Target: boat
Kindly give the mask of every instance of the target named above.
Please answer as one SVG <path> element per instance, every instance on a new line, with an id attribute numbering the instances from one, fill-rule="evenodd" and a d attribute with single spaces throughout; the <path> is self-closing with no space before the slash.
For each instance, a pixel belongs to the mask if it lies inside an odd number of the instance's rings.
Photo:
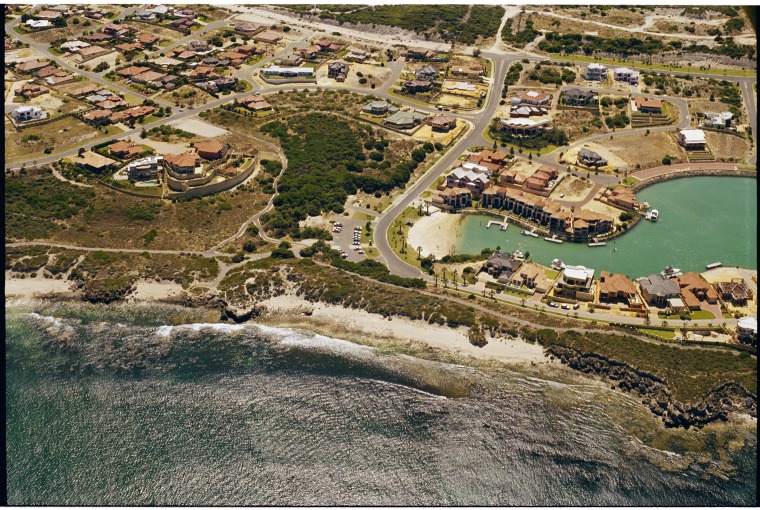
<path id="1" fill-rule="evenodd" d="M 723 266 L 721 262 L 713 262 L 715 263 L 708 264 L 706 265 L 706 269 L 711 269 Z"/>
<path id="2" fill-rule="evenodd" d="M 544 240 L 561 244 L 563 243 L 563 240 L 557 238 L 556 234 L 551 237 L 544 237 Z"/>
<path id="3" fill-rule="evenodd" d="M 516 250 L 512 255 L 515 260 L 524 260 L 524 254 L 522 251 L 518 250 Z"/>
<path id="4" fill-rule="evenodd" d="M 656 222 L 659 216 L 658 210 L 654 209 L 652 211 L 645 214 L 645 218 L 650 221 L 655 222 Z"/>
<path id="5" fill-rule="evenodd" d="M 551 261 L 550 267 L 555 270 L 558 270 L 565 269 L 566 265 L 565 264 L 561 259 L 556 258 Z"/>
<path id="6" fill-rule="evenodd" d="M 536 237 L 536 238 L 540 236 L 535 232 L 535 227 L 534 229 L 530 231 L 526 230 L 522 230 L 521 233 L 522 234 L 527 236 Z"/>
<path id="7" fill-rule="evenodd" d="M 682 275 L 681 269 L 672 267 L 673 266 L 666 266 L 660 274 L 665 278 L 672 278 L 677 277 Z"/>

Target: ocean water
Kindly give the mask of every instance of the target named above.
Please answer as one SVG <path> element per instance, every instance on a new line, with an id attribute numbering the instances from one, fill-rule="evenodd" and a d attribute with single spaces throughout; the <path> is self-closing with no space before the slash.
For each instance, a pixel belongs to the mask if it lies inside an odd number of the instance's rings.
<path id="1" fill-rule="evenodd" d="M 530 252 L 532 259 L 547 266 L 556 257 L 571 265 L 583 265 L 594 269 L 626 274 L 634 278 L 660 272 L 667 265 L 690 271 L 703 272 L 706 264 L 720 261 L 725 266 L 735 266 L 757 269 L 757 180 L 750 178 L 726 177 L 695 177 L 668 181 L 645 188 L 636 195 L 640 203 L 646 202 L 659 211 L 659 220 L 654 223 L 642 219 L 631 231 L 600 247 L 590 247 L 583 243 L 566 242 L 559 244 L 523 235 L 519 226 L 511 224 L 506 231 L 485 227 L 491 217 L 470 214 L 462 221 L 461 234 L 456 243 L 456 253 L 479 253 L 483 248 L 500 246 L 502 252 Z"/>
<path id="2" fill-rule="evenodd" d="M 636 419 L 648 424 L 644 408 L 626 396 L 593 383 L 553 381 L 506 369 L 483 369 L 378 353 L 372 348 L 300 331 L 259 326 L 208 324 L 205 312 L 166 306 L 123 305 L 107 307 L 29 302 L 6 305 L 7 498 L 12 505 L 701 505 L 755 505 L 756 440 L 728 454 L 729 476 L 717 472 L 710 439 L 703 462 L 678 449 L 701 434 L 693 430 L 674 437 L 672 452 L 645 446 L 620 424 Z"/>

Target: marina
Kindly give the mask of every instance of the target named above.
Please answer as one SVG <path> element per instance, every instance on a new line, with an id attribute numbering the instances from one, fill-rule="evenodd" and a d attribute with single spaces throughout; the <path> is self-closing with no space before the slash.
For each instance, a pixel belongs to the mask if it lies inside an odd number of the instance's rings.
<path id="1" fill-rule="evenodd" d="M 527 230 L 522 230 L 521 233 L 522 234 L 524 235 L 533 237 L 537 238 L 540 236 L 535 232 L 537 228 L 533 228 L 533 229 L 529 231 Z"/>
<path id="2" fill-rule="evenodd" d="M 478 254 L 483 248 L 501 246 L 503 251 L 510 252 L 518 249 L 531 254 L 531 260 L 548 267 L 553 259 L 561 259 L 569 264 L 580 264 L 594 269 L 626 274 L 632 277 L 659 274 L 666 265 L 675 265 L 685 271 L 704 271 L 706 264 L 719 260 L 724 267 L 738 266 L 753 269 L 757 268 L 757 194 L 755 179 L 738 177 L 696 177 L 659 183 L 641 190 L 638 194 L 640 200 L 656 204 L 660 214 L 667 217 L 667 228 L 643 220 L 623 235 L 608 241 L 609 249 L 590 248 L 587 243 L 566 242 L 560 245 L 522 233 L 520 228 L 503 232 L 484 229 L 482 225 L 494 217 L 467 214 L 460 227 L 461 236 L 456 239 L 454 253 Z M 736 221 L 736 218 L 753 218 L 753 221 Z"/>

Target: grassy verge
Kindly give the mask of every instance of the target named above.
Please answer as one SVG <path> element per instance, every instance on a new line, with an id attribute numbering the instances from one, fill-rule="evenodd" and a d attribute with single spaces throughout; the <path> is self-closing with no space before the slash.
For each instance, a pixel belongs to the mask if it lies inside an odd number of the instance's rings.
<path id="1" fill-rule="evenodd" d="M 711 312 L 706 310 L 696 310 L 687 315 L 690 317 L 686 320 L 702 320 L 715 319 L 715 315 Z M 676 320 L 680 320 L 681 314 L 672 314 L 658 313 L 658 319 Z"/>
<path id="2" fill-rule="evenodd" d="M 408 221 L 414 223 L 420 219 L 417 208 L 409 207 L 400 215 L 399 215 L 387 231 L 387 239 L 395 254 L 404 261 L 416 267 L 421 268 L 420 260 L 418 260 L 417 246 L 411 246 L 406 242 L 410 228 L 407 224 Z"/>
<path id="3" fill-rule="evenodd" d="M 669 66 L 661 64 L 652 64 L 630 60 L 626 61 L 608 58 L 597 58 L 573 55 L 550 54 L 551 58 L 558 60 L 579 62 L 598 63 L 613 66 L 632 66 L 638 68 L 642 68 L 661 71 L 666 71 L 723 76 L 751 77 L 756 76 L 756 71 L 713 68 L 705 70 L 695 66 Z"/>
<path id="4" fill-rule="evenodd" d="M 653 335 L 669 340 L 675 339 L 675 330 L 665 330 L 646 328 L 642 327 L 637 329 L 644 334 L 649 334 Z"/>

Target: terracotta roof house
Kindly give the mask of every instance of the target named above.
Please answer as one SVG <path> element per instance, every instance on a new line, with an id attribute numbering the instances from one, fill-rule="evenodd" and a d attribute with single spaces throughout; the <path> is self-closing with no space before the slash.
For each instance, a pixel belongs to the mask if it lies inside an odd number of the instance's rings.
<path id="1" fill-rule="evenodd" d="M 138 75 L 151 69 L 149 67 L 139 66 L 132 66 L 116 71 L 121 76 L 129 77 Z"/>
<path id="2" fill-rule="evenodd" d="M 37 18 L 48 20 L 55 19 L 61 16 L 61 13 L 59 12 L 48 10 L 44 10 L 34 14 L 34 17 Z"/>
<path id="3" fill-rule="evenodd" d="M 34 98 L 49 92 L 49 88 L 39 85 L 25 83 L 20 87 L 16 90 L 16 94 L 24 97 L 28 99 Z"/>
<path id="4" fill-rule="evenodd" d="M 235 101 L 236 104 L 240 105 L 252 110 L 257 111 L 271 110 L 272 106 L 260 95 L 257 94 L 253 95 L 247 96 L 240 98 L 236 98 Z"/>
<path id="5" fill-rule="evenodd" d="M 15 70 L 23 72 L 31 72 L 45 67 L 49 65 L 49 61 L 29 60 L 31 61 L 24 62 L 16 65 Z"/>
<path id="6" fill-rule="evenodd" d="M 320 40 L 315 42 L 315 45 L 319 47 L 321 52 L 336 52 L 340 50 L 343 46 L 343 45 L 333 41 L 325 40 Z"/>
<path id="7" fill-rule="evenodd" d="M 192 51 L 186 50 L 185 51 L 181 51 L 177 53 L 175 53 L 174 58 L 182 60 L 186 60 L 190 58 L 195 57 L 196 53 Z"/>
<path id="8" fill-rule="evenodd" d="M 117 157 L 121 159 L 130 159 L 140 154 L 145 151 L 142 147 L 130 141 L 119 141 L 109 145 L 109 154 Z"/>
<path id="9" fill-rule="evenodd" d="M 455 211 L 462 208 L 470 207 L 472 202 L 472 191 L 466 188 L 446 188 L 431 198 L 431 204 L 441 209 L 451 211 Z"/>
<path id="10" fill-rule="evenodd" d="M 142 32 L 137 37 L 137 41 L 147 46 L 150 46 L 157 43 L 160 39 L 160 37 L 156 35 L 148 33 Z"/>
<path id="11" fill-rule="evenodd" d="M 119 97 L 112 99 L 107 99 L 103 101 L 97 103 L 96 105 L 100 108 L 108 110 L 112 110 L 119 107 L 125 106 L 129 106 L 128 102 Z"/>
<path id="12" fill-rule="evenodd" d="M 599 286 L 600 290 L 600 301 L 607 302 L 612 302 L 620 300 L 624 301 L 629 304 L 637 301 L 637 295 L 635 285 L 633 281 L 625 275 L 621 274 L 615 274 L 602 270 L 600 274 Z"/>
<path id="13" fill-rule="evenodd" d="M 663 104 L 660 99 L 641 97 L 636 97 L 632 100 L 634 104 L 638 110 L 643 113 L 651 113 L 660 114 L 662 110 Z"/>
<path id="14" fill-rule="evenodd" d="M 625 186 L 618 186 L 612 189 L 606 189 L 602 195 L 607 198 L 607 201 L 622 208 L 629 210 L 636 210 L 639 208 L 639 204 L 636 199 L 634 192 Z"/>
<path id="15" fill-rule="evenodd" d="M 110 118 L 113 112 L 106 110 L 91 110 L 83 115 L 83 118 L 89 122 L 96 125 L 101 125 L 110 123 Z"/>
<path id="16" fill-rule="evenodd" d="M 84 48 L 79 51 L 79 58 L 84 62 L 110 53 L 114 50 L 100 46 L 89 46 L 91 47 Z"/>
<path id="17" fill-rule="evenodd" d="M 81 39 L 88 42 L 101 42 L 110 40 L 114 38 L 113 34 L 109 34 L 102 32 L 96 32 L 89 35 L 82 36 Z"/>
<path id="18" fill-rule="evenodd" d="M 546 105 L 550 103 L 552 98 L 551 94 L 543 92 L 531 91 L 519 93 L 518 97 L 522 103 L 530 105 Z"/>
<path id="19" fill-rule="evenodd" d="M 243 35 L 252 36 L 264 31 L 267 27 L 266 25 L 251 23 L 233 23 L 234 31 L 239 34 Z"/>
<path id="20" fill-rule="evenodd" d="M 442 115 L 438 115 L 433 117 L 428 121 L 433 131 L 443 132 L 447 132 L 455 128 L 457 123 L 457 119 L 452 116 Z"/>
<path id="21" fill-rule="evenodd" d="M 228 59 L 234 63 L 239 63 L 243 61 L 247 58 L 247 55 L 243 53 L 239 53 L 234 51 L 225 51 L 218 54 L 218 58 L 223 59 Z"/>
<path id="22" fill-rule="evenodd" d="M 265 32 L 263 33 L 259 33 L 253 36 L 253 40 L 256 42 L 259 42 L 267 44 L 272 44 L 276 43 L 282 39 L 282 37 L 276 34 Z"/>
<path id="23" fill-rule="evenodd" d="M 181 154 L 166 154 L 164 157 L 164 161 L 170 173 L 176 174 L 182 176 L 193 175 L 197 173 L 201 173 L 200 171 L 196 172 L 196 170 L 200 165 L 200 156 L 196 153 L 192 151 L 187 151 Z"/>
<path id="24" fill-rule="evenodd" d="M 115 123 L 138 118 L 146 116 L 152 114 L 157 108 L 150 106 L 136 106 L 119 112 L 113 113 L 110 120 Z"/>
<path id="25" fill-rule="evenodd" d="M 299 55 L 295 54 L 289 54 L 280 58 L 280 65 L 288 67 L 295 67 L 299 65 L 303 60 Z"/>
<path id="26" fill-rule="evenodd" d="M 216 160 L 225 157 L 230 147 L 226 144 L 213 140 L 211 141 L 196 143 L 195 148 L 199 156 L 208 160 Z"/>
<path id="27" fill-rule="evenodd" d="M 116 163 L 116 161 L 91 151 L 86 151 L 80 156 L 75 156 L 71 157 L 72 162 L 79 165 L 95 170 L 100 170 L 108 167 Z"/>
<path id="28" fill-rule="evenodd" d="M 464 77 L 470 80 L 478 80 L 484 69 L 482 65 L 478 64 L 471 64 L 471 65 L 460 67 L 456 67 L 451 69 L 452 76 L 457 76 Z"/>
<path id="29" fill-rule="evenodd" d="M 150 70 L 141 73 L 132 77 L 132 80 L 139 83 L 146 83 L 158 80 L 167 76 L 167 74 Z"/>
<path id="30" fill-rule="evenodd" d="M 67 95 L 74 97 L 78 97 L 88 95 L 101 89 L 100 85 L 96 84 L 91 84 L 83 87 L 71 90 Z"/>
<path id="31" fill-rule="evenodd" d="M 321 50 L 321 47 L 317 45 L 312 45 L 304 48 L 299 51 L 300 56 L 304 59 L 308 60 L 312 60 L 317 58 L 318 54 Z"/>
<path id="32" fill-rule="evenodd" d="M 517 287 L 524 286 L 530 288 L 534 288 L 537 292 L 545 294 L 549 289 L 549 283 L 546 279 L 543 270 L 535 264 L 529 263 L 525 263 L 517 270 L 514 273 L 510 280 L 510 284 Z"/>
<path id="33" fill-rule="evenodd" d="M 220 76 L 214 72 L 214 67 L 206 65 L 197 65 L 193 70 L 188 73 L 188 77 L 193 81 L 198 81 Z"/>
<path id="34" fill-rule="evenodd" d="M 234 52 L 242 53 L 246 55 L 256 54 L 257 50 L 256 46 L 250 45 L 242 45 L 234 48 Z"/>
<path id="35" fill-rule="evenodd" d="M 701 308 L 701 302 L 706 301 L 710 304 L 717 304 L 718 295 L 714 288 L 700 275 L 696 273 L 690 272 L 684 274 L 676 279 L 681 292 L 681 296 L 685 304 L 692 310 L 697 310 Z"/>
<path id="36" fill-rule="evenodd" d="M 51 65 L 44 67 L 33 72 L 32 74 L 40 78 L 45 78 L 51 76 L 53 76 L 66 72 L 54 66 Z"/>
<path id="37" fill-rule="evenodd" d="M 139 43 L 123 43 L 115 46 L 116 49 L 124 53 L 135 51 L 143 50 L 143 45 Z"/>
<path id="38" fill-rule="evenodd" d="M 676 298 L 680 297 L 680 290 L 678 285 L 675 281 L 665 278 L 659 274 L 652 274 L 639 280 L 642 296 L 647 303 L 659 306 L 665 306 L 668 299 Z"/>

